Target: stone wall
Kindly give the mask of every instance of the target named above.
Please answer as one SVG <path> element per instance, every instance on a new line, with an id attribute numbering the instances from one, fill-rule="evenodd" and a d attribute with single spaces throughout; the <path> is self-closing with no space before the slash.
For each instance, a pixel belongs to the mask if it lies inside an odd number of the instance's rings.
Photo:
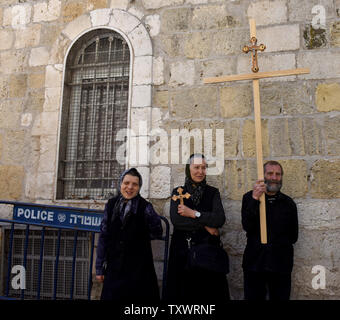
<path id="1" fill-rule="evenodd" d="M 340 299 L 340 252 L 338 248 L 340 223 L 340 127 L 340 0 L 334 0 L 233 0 L 46 0 L 36 1 L 2 0 L 0 8 L 0 199 L 62 204 L 66 202 L 55 200 L 55 185 L 58 136 L 65 56 L 73 43 L 83 33 L 98 27 L 112 28 L 125 35 L 133 48 L 136 62 L 133 66 L 132 93 L 129 104 L 131 127 L 138 130 L 139 121 L 146 121 L 148 131 L 145 135 L 151 142 L 160 131 L 170 134 L 172 130 L 199 129 L 203 136 L 211 128 L 214 140 L 218 129 L 223 130 L 223 143 L 219 146 L 213 139 L 212 152 L 223 146 L 223 173 L 207 177 L 209 182 L 220 189 L 228 221 L 222 230 L 222 238 L 231 258 L 231 272 L 228 276 L 233 299 L 242 299 L 243 284 L 241 266 L 245 235 L 241 227 L 240 210 L 242 194 L 251 188 L 256 178 L 256 169 L 252 88 L 248 81 L 208 85 L 202 84 L 205 77 L 246 73 L 250 73 L 250 56 L 242 53 L 242 47 L 249 42 L 249 17 L 256 18 L 258 39 L 267 45 L 266 51 L 259 54 L 260 71 L 266 71 L 310 67 L 310 74 L 263 80 L 260 81 L 264 158 L 280 160 L 285 170 L 283 191 L 297 200 L 299 214 L 300 236 L 295 248 L 292 299 Z M 184 165 L 172 162 L 170 151 L 165 161 L 156 162 L 157 154 L 171 149 L 171 139 L 167 135 L 161 146 L 149 154 L 150 164 L 140 165 L 147 185 L 142 193 L 151 199 L 158 211 L 168 216 L 169 196 L 173 187 L 183 183 Z M 312 268 L 317 265 L 326 267 L 326 288 L 317 290 L 312 288 Z M 103 207 L 103 203 L 75 202 L 67 204 L 95 208 Z"/>

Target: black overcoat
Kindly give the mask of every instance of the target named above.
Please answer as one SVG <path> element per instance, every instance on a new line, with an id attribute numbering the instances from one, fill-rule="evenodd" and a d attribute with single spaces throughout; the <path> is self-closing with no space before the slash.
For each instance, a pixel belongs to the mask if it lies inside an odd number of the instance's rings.
<path id="1" fill-rule="evenodd" d="M 295 202 L 288 196 L 280 192 L 273 196 L 265 195 L 266 203 L 267 244 L 262 244 L 260 238 L 260 229 L 259 206 L 260 202 L 252 198 L 252 191 L 248 191 L 243 197 L 242 204 L 242 222 L 243 228 L 246 232 L 247 242 L 243 257 L 242 267 L 246 271 L 264 272 L 264 271 L 284 273 L 291 273 L 293 266 L 294 249 L 293 244 L 298 240 L 298 221 L 297 208 Z"/>
<path id="2" fill-rule="evenodd" d="M 107 265 L 104 272 L 104 281 L 101 298 L 103 300 L 115 300 L 120 302 L 137 303 L 147 303 L 159 301 L 159 290 L 153 260 L 150 238 L 150 232 L 146 224 L 145 211 L 148 202 L 140 196 L 136 213 L 128 213 L 122 222 L 118 214 L 114 217 L 113 210 L 117 198 L 110 199 L 107 204 L 106 208 L 107 218 L 105 231 L 100 233 L 99 245 L 105 246 L 105 261 Z"/>
<path id="3" fill-rule="evenodd" d="M 178 303 L 184 302 L 189 303 L 206 303 L 211 302 L 224 301 L 229 299 L 229 291 L 227 279 L 225 274 L 196 268 L 191 268 L 188 264 L 188 245 L 187 238 L 190 237 L 194 243 L 207 242 L 220 242 L 219 237 L 213 236 L 203 227 L 206 226 L 217 228 L 222 227 L 225 221 L 225 215 L 218 189 L 211 186 L 207 185 L 199 205 L 195 206 L 191 198 L 184 200 L 184 205 L 201 213 L 201 217 L 196 219 L 180 216 L 177 212 L 179 201 L 171 201 L 170 216 L 174 229 L 172 236 L 170 248 L 166 294 L 166 299 L 171 302 Z M 177 187 L 172 191 L 172 195 L 177 194 Z M 187 192 L 186 186 L 183 186 L 183 195 Z"/>

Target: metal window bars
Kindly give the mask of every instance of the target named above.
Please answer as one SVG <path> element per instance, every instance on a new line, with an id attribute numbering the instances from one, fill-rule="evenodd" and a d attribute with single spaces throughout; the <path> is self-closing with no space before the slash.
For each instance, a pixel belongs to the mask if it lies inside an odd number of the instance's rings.
<path id="1" fill-rule="evenodd" d="M 125 166 L 116 159 L 117 150 L 122 142 L 117 142 L 115 138 L 118 131 L 127 127 L 130 55 L 127 43 L 117 33 L 98 35 L 82 47 L 76 58 L 74 64 L 70 67 L 71 73 L 70 80 L 66 85 L 70 87 L 70 103 L 67 117 L 63 120 L 67 122 L 60 143 L 61 148 L 65 148 L 64 156 L 61 160 L 63 172 L 59 177 L 60 186 L 63 190 L 61 198 L 66 199 L 107 199 L 113 194 L 118 183 L 120 173 L 124 170 Z"/>

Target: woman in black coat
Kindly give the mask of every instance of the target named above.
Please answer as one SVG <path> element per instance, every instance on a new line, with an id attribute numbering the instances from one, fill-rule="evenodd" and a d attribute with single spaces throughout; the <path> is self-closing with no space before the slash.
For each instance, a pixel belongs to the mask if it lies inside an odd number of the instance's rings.
<path id="1" fill-rule="evenodd" d="M 153 260 L 151 245 L 150 239 L 160 239 L 162 236 L 162 228 L 160 219 L 150 203 L 140 196 L 139 192 L 142 185 L 142 177 L 135 168 L 131 168 L 123 173 L 120 180 L 120 190 L 119 195 L 109 200 L 106 204 L 97 248 L 96 269 L 96 277 L 100 282 L 104 282 L 101 297 L 102 300 L 113 300 L 121 302 L 135 302 L 139 303 L 160 301 L 159 290 Z"/>
<path id="2" fill-rule="evenodd" d="M 207 165 L 204 156 L 199 154 L 192 154 L 186 166 L 186 172 L 185 185 L 182 187 L 184 196 L 187 192 L 191 197 L 183 199 L 185 204 L 181 205 L 179 200 L 175 201 L 171 199 L 170 213 L 170 217 L 174 227 L 170 248 L 166 294 L 167 300 L 171 302 L 185 302 L 198 303 L 215 302 L 229 300 L 229 290 L 226 276 L 226 272 L 217 272 L 210 270 L 192 266 L 189 261 L 189 249 L 191 245 L 202 243 L 208 243 L 220 245 L 220 239 L 218 230 L 225 222 L 225 215 L 218 189 L 206 184 L 206 171 Z M 178 195 L 178 188 L 174 188 L 172 195 Z"/>

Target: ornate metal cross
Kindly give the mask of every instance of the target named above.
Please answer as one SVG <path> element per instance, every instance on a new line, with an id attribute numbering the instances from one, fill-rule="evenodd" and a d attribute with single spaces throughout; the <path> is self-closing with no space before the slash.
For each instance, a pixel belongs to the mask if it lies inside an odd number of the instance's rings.
<path id="1" fill-rule="evenodd" d="M 257 58 L 257 52 L 258 50 L 263 51 L 267 48 L 266 47 L 264 44 L 259 44 L 261 45 L 257 46 L 257 38 L 253 36 L 250 40 L 251 44 L 251 46 L 250 47 L 246 45 L 246 46 L 243 47 L 243 51 L 244 53 L 248 53 L 250 50 L 252 54 L 252 71 L 256 73 L 257 72 L 259 71 L 258 63 Z"/>
<path id="2" fill-rule="evenodd" d="M 188 199 L 191 195 L 188 193 L 184 194 L 184 195 L 182 194 L 183 190 L 180 186 L 177 190 L 178 194 L 179 195 L 173 195 L 172 198 L 173 201 L 177 201 L 178 199 L 180 200 L 180 204 L 183 205 L 184 203 L 183 199 L 185 198 Z"/>
<path id="3" fill-rule="evenodd" d="M 252 74 L 237 75 L 207 78 L 204 79 L 204 84 L 244 80 L 253 80 L 254 115 L 255 125 L 256 152 L 257 162 L 257 172 L 259 181 L 264 179 L 263 165 L 262 144 L 261 122 L 260 105 L 259 79 L 266 78 L 294 75 L 305 74 L 309 73 L 309 68 L 301 68 L 290 70 L 282 70 L 267 72 L 258 72 L 259 68 L 257 62 L 257 50 L 263 51 L 266 47 L 262 44 L 259 46 L 256 45 L 257 41 L 256 36 L 256 27 L 254 19 L 250 19 L 250 33 L 252 46 L 243 48 L 243 52 L 248 52 L 252 49 Z M 266 244 L 267 242 L 266 214 L 265 201 L 265 195 L 263 194 L 260 199 L 260 219 L 261 243 Z"/>

